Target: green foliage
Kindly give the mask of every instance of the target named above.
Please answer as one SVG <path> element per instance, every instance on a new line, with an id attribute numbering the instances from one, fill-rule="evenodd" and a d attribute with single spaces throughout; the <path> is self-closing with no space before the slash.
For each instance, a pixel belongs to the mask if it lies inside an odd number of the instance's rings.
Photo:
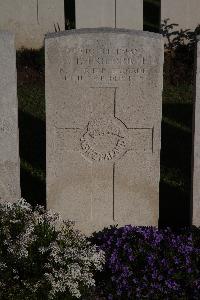
<path id="1" fill-rule="evenodd" d="M 196 38 L 200 31 L 200 25 L 193 31 L 188 30 L 190 29 L 181 30 L 176 30 L 177 24 L 173 23 L 173 24 L 170 23 L 170 19 L 166 19 L 161 26 L 161 32 L 164 38 L 165 44 L 165 59 L 164 70 L 165 82 L 169 82 L 170 84 L 177 85 L 181 85 L 185 84 L 192 85 L 194 77 L 194 67 L 196 43 Z"/>

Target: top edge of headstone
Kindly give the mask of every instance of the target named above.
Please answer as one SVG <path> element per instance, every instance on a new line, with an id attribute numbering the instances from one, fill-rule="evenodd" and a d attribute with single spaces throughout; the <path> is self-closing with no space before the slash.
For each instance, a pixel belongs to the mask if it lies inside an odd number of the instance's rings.
<path id="1" fill-rule="evenodd" d="M 103 28 L 85 28 L 69 30 L 51 33 L 47 33 L 45 36 L 45 39 L 55 38 L 58 37 L 80 34 L 100 33 L 122 33 L 136 36 L 140 36 L 155 39 L 162 40 L 163 38 L 163 36 L 161 34 L 138 30 L 128 29 L 116 28 L 112 28 L 107 27 Z"/>

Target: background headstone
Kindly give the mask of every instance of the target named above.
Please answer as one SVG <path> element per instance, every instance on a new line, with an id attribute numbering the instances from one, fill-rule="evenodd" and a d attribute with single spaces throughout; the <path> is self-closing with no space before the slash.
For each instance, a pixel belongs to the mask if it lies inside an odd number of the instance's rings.
<path id="1" fill-rule="evenodd" d="M 116 26 L 117 28 L 121 28 L 134 29 L 143 30 L 143 0 L 116 0 Z"/>
<path id="2" fill-rule="evenodd" d="M 64 218 L 75 220 L 84 232 L 90 232 L 112 224 L 157 225 L 158 219 L 159 199 L 160 157 L 161 133 L 161 122 L 163 59 L 163 43 L 161 35 L 129 30 L 109 29 L 82 29 L 59 34 L 51 34 L 46 37 L 46 101 L 47 135 L 47 202 L 48 208 L 61 212 Z"/>
<path id="3" fill-rule="evenodd" d="M 19 150 L 18 127 L 18 117 L 17 94 L 16 71 L 16 56 L 14 44 L 14 35 L 4 32 L 0 32 L 0 201 L 14 201 L 20 198 L 20 181 L 19 158 Z"/>
<path id="4" fill-rule="evenodd" d="M 163 23 L 163 20 L 169 18 L 168 24 L 170 24 L 175 23 L 179 25 L 178 27 L 174 27 L 175 31 L 177 28 L 185 30 L 187 29 L 194 30 L 200 23 L 200 1 L 198 0 L 161 0 L 161 23 Z"/>
<path id="5" fill-rule="evenodd" d="M 76 0 L 76 29 L 83 28 L 89 28 L 108 27 L 117 28 L 138 29 L 143 30 L 143 0 Z"/>
<path id="6" fill-rule="evenodd" d="M 194 112 L 193 137 L 193 174 L 192 172 L 193 182 L 192 198 L 193 204 L 193 225 L 198 226 L 200 226 L 200 43 L 198 40 L 197 47 L 197 52 L 196 73 L 196 82 L 195 89 L 196 87 L 195 96 Z"/>
<path id="7" fill-rule="evenodd" d="M 64 15 L 64 0 L 9 0 L 4 1 L 0 1 L 0 30 L 8 30 L 16 34 L 16 47 L 19 48 L 23 47 L 26 48 L 39 48 L 43 46 L 44 42 L 44 35 L 48 32 L 55 32 L 55 25 L 57 29 L 59 24 L 60 30 L 64 30 L 65 26 Z"/>

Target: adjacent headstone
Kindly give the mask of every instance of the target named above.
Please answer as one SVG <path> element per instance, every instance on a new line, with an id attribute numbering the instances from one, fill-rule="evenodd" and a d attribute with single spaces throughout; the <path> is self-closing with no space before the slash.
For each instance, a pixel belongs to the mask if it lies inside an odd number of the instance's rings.
<path id="1" fill-rule="evenodd" d="M 76 29 L 83 28 L 95 28 L 104 27 L 121 28 L 134 29 L 143 30 L 143 0 L 76 0 Z"/>
<path id="2" fill-rule="evenodd" d="M 193 186 L 192 194 L 193 208 L 193 225 L 198 226 L 200 226 L 200 41 L 198 41 L 197 46 L 197 50 L 196 71 L 196 83 L 195 87 L 196 89 L 195 94 L 194 109 L 193 140 L 193 164 L 192 168 Z M 197 39 L 200 40 L 200 37 Z"/>
<path id="3" fill-rule="evenodd" d="M 117 28 L 121 28 L 134 29 L 143 30 L 143 0 L 116 0 L 116 26 Z"/>
<path id="4" fill-rule="evenodd" d="M 108 27 L 115 27 L 115 0 L 76 0 L 75 5 L 76 10 L 75 15 L 76 13 L 76 27 L 77 29 L 82 28 L 87 28 Z"/>
<path id="5" fill-rule="evenodd" d="M 64 0 L 9 0 L 4 1 L 0 1 L 0 30 L 8 30 L 16 34 L 16 48 L 39 48 L 43 46 L 44 42 L 44 35 L 48 32 L 55 32 L 55 27 L 57 31 L 58 30 L 64 30 L 65 26 L 64 15 Z"/>
<path id="6" fill-rule="evenodd" d="M 161 22 L 162 24 L 164 20 L 169 18 L 168 24 L 170 24 L 174 23 L 178 24 L 178 27 L 174 27 L 175 30 L 180 29 L 186 30 L 187 29 L 194 30 L 200 23 L 200 1 L 198 0 L 161 0 Z"/>
<path id="7" fill-rule="evenodd" d="M 53 210 L 61 212 L 64 218 L 75 220 L 80 228 L 86 232 L 91 232 L 112 224 L 157 225 L 158 220 L 159 200 L 161 126 L 163 47 L 162 37 L 156 34 L 139 31 L 112 29 L 81 29 L 59 34 L 51 34 L 47 36 L 45 46 L 46 50 L 46 101 L 47 135 L 47 206 Z"/>
<path id="8" fill-rule="evenodd" d="M 14 201 L 20 198 L 20 182 L 19 159 L 19 150 L 18 127 L 18 115 L 16 79 L 16 56 L 14 44 L 14 35 L 4 32 L 0 32 L 0 202 L 9 201 Z"/>

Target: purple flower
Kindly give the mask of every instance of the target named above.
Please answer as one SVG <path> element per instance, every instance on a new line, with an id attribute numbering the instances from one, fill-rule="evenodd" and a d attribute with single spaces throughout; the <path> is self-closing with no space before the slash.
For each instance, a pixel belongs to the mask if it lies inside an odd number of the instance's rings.
<path id="1" fill-rule="evenodd" d="M 104 229 L 103 232 L 98 233 L 93 238 L 95 243 L 106 252 L 106 263 L 103 275 L 101 274 L 100 284 L 107 299 L 140 299 L 144 298 L 149 299 L 173 299 L 186 298 L 194 294 L 194 299 L 199 299 L 195 296 L 200 290 L 200 268 L 199 270 L 196 263 L 200 264 L 200 250 L 200 246 L 194 246 L 194 242 L 191 234 L 187 233 L 179 234 L 174 233 L 169 229 L 159 230 L 153 227 L 134 227 L 128 225 L 121 228 Z"/>

